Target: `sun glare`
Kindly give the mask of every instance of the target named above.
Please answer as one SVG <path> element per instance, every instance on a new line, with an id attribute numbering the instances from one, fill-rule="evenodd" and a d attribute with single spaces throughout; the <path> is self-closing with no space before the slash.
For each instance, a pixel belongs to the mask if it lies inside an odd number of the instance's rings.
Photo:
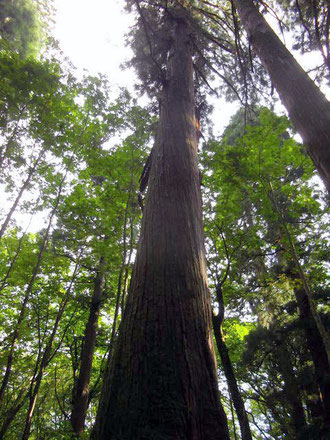
<path id="1" fill-rule="evenodd" d="M 125 34 L 132 23 L 132 16 L 124 11 L 124 1 L 120 0 L 55 0 L 54 4 L 57 11 L 54 33 L 63 51 L 77 68 L 80 74 L 85 68 L 92 74 L 102 73 L 107 75 L 110 82 L 122 86 L 126 86 L 133 82 L 131 71 L 122 71 L 119 66 L 126 60 L 130 58 L 131 50 L 125 46 Z"/>

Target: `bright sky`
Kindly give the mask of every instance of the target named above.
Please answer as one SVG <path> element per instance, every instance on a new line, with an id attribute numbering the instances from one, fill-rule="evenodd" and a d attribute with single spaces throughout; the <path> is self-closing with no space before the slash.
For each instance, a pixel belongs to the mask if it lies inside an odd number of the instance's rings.
<path id="1" fill-rule="evenodd" d="M 134 69 L 121 70 L 120 65 L 131 57 L 131 50 L 125 46 L 125 35 L 133 21 L 132 16 L 123 10 L 125 4 L 125 0 L 55 0 L 54 4 L 57 11 L 54 33 L 55 38 L 60 41 L 60 46 L 64 53 L 78 69 L 82 74 L 85 67 L 91 74 L 103 73 L 107 75 L 111 85 L 131 88 L 135 82 Z M 228 123 L 230 118 L 235 112 L 238 104 L 229 104 L 222 100 L 215 105 L 214 118 L 215 132 L 220 134 L 223 129 Z"/>
<path id="2" fill-rule="evenodd" d="M 54 4 L 57 11 L 54 33 L 55 38 L 60 41 L 60 46 L 64 53 L 78 69 L 78 73 L 82 76 L 84 68 L 96 76 L 99 72 L 107 75 L 114 92 L 118 86 L 132 89 L 135 81 L 134 69 L 120 70 L 120 65 L 131 57 L 131 50 L 125 46 L 125 35 L 133 21 L 132 16 L 124 11 L 125 0 L 54 0 Z M 213 120 L 214 126 L 214 133 L 219 136 L 238 107 L 238 103 L 230 104 L 222 100 L 211 99 L 214 106 Z M 315 54 L 309 57 L 310 64 L 316 64 Z M 271 25 L 276 29 L 276 22 L 269 16 Z M 277 106 L 277 111 L 281 111 L 281 106 Z"/>
<path id="3" fill-rule="evenodd" d="M 103 73 L 108 75 L 110 82 L 123 86 L 133 82 L 132 71 L 120 71 L 120 64 L 130 57 L 131 52 L 125 45 L 125 35 L 132 21 L 132 17 L 123 11 L 124 0 L 55 0 L 54 4 L 57 11 L 54 33 L 55 38 L 60 41 L 60 46 L 66 56 L 70 59 L 80 72 L 85 68 L 92 74 Z"/>
<path id="4" fill-rule="evenodd" d="M 136 80 L 133 69 L 120 70 L 120 65 L 131 57 L 131 50 L 125 47 L 125 35 L 133 21 L 133 17 L 123 11 L 125 0 L 54 0 L 54 5 L 57 11 L 55 21 L 54 36 L 60 43 L 61 49 L 77 68 L 79 76 L 83 74 L 85 68 L 92 74 L 104 73 L 108 76 L 113 91 L 116 92 L 116 86 L 132 88 Z M 237 109 L 237 104 L 229 104 L 216 99 L 213 103 L 215 108 L 213 116 L 214 132 L 219 135 Z M 34 231 L 38 223 L 34 218 Z"/>
<path id="5" fill-rule="evenodd" d="M 124 36 L 132 22 L 132 17 L 122 11 L 125 0 L 54 0 L 54 5 L 57 11 L 53 33 L 54 37 L 59 41 L 61 49 L 78 70 L 77 75 L 82 76 L 85 68 L 92 74 L 96 75 L 100 72 L 107 75 L 112 86 L 112 90 L 116 91 L 116 86 L 132 86 L 134 82 L 134 71 L 121 71 L 120 64 L 130 58 L 131 52 L 124 44 Z M 29 215 L 22 213 L 16 212 L 15 219 L 24 230 L 28 225 L 29 232 L 34 232 L 45 226 L 46 219 L 44 213 L 34 214 L 31 224 Z M 4 216 L 9 210 L 13 201 L 5 200 Z M 29 199 L 30 195 L 26 193 L 22 200 Z"/>

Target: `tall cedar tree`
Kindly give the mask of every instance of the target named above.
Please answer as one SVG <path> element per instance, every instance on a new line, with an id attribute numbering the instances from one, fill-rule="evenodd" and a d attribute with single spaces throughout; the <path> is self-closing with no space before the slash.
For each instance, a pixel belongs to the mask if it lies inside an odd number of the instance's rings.
<path id="1" fill-rule="evenodd" d="M 219 399 L 214 351 L 212 339 L 210 301 L 207 280 L 202 217 L 202 207 L 199 172 L 197 165 L 197 145 L 192 54 L 192 30 L 185 10 L 172 10 L 169 20 L 171 29 L 171 47 L 168 55 L 159 124 L 154 147 L 148 189 L 142 223 L 141 235 L 129 293 L 110 370 L 109 384 L 100 424 L 96 433 L 97 439 L 179 439 L 196 440 L 229 439 L 226 418 Z"/>
<path id="2" fill-rule="evenodd" d="M 253 47 L 269 74 L 283 104 L 286 108 L 293 123 L 301 136 L 314 163 L 329 193 L 330 191 L 330 105 L 325 97 L 290 53 L 267 23 L 252 0 L 233 0 L 251 43 Z"/>

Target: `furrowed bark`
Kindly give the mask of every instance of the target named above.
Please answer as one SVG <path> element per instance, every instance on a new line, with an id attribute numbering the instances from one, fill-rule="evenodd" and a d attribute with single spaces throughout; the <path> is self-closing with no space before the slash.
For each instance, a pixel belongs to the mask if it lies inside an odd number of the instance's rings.
<path id="1" fill-rule="evenodd" d="M 154 150 L 140 240 L 128 298 L 115 349 L 110 372 L 110 387 L 103 420 L 96 438 L 104 440 L 119 439 L 123 440 L 162 439 L 202 440 L 229 439 L 226 417 L 220 403 L 212 338 L 210 301 L 207 282 L 199 175 L 197 164 L 197 148 L 192 58 L 190 44 L 191 36 L 186 18 L 173 20 L 173 46 L 168 58 L 167 76 L 163 92 L 163 99 L 159 125 Z"/>
<path id="2" fill-rule="evenodd" d="M 309 154 L 313 161 L 329 193 L 330 191 L 330 104 L 323 94 L 297 62 L 266 21 L 252 0 L 233 0 L 252 46 L 268 72 L 283 104 L 286 108 L 292 122 L 301 136 Z"/>

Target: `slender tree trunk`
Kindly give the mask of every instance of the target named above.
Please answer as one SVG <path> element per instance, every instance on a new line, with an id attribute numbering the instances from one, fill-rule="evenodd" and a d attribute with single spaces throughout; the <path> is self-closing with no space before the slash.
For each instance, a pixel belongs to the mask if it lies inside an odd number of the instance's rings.
<path id="1" fill-rule="evenodd" d="M 25 423 L 24 431 L 22 436 L 22 440 L 28 440 L 30 435 L 32 420 L 33 415 L 39 391 L 43 377 L 45 371 L 52 357 L 52 350 L 55 337 L 56 336 L 58 327 L 66 307 L 72 287 L 78 271 L 78 264 L 76 264 L 71 280 L 69 287 L 67 288 L 65 296 L 60 305 L 53 328 L 52 332 L 47 342 L 40 364 L 39 368 L 40 369 L 36 368 L 36 375 L 32 381 L 29 392 L 29 404 L 26 418 Z"/>
<path id="2" fill-rule="evenodd" d="M 104 274 L 105 261 L 103 255 L 100 259 L 99 265 L 94 282 L 94 288 L 90 307 L 90 311 L 88 321 L 86 325 L 80 360 L 80 369 L 73 401 L 73 407 L 71 417 L 71 422 L 73 430 L 77 435 L 78 437 L 83 433 L 86 414 L 88 404 L 89 388 L 92 365 L 97 332 L 98 320 L 101 304 L 103 290 Z"/>
<path id="3" fill-rule="evenodd" d="M 330 192 L 330 104 L 322 93 L 297 62 L 266 21 L 252 0 L 233 0 L 252 45 L 267 71 L 281 99 L 289 114 L 290 118 L 301 136 L 314 163 L 328 191 Z"/>
<path id="4" fill-rule="evenodd" d="M 301 439 L 307 425 L 305 414 L 302 403 L 301 395 L 290 359 L 290 354 L 280 340 L 279 345 L 276 352 L 280 371 L 282 374 L 284 382 L 284 389 L 283 391 L 291 408 L 292 420 L 292 430 L 294 433 L 294 438 Z M 267 271 L 267 267 L 262 259 L 258 257 L 254 263 L 254 266 L 258 280 L 262 281 Z M 283 430 L 285 423 L 281 422 L 279 417 L 277 417 L 272 404 L 270 400 L 268 404 L 274 414 L 275 420 L 279 421 Z M 249 220 L 250 226 L 253 226 L 253 222 L 251 210 L 248 210 L 249 216 Z M 286 435 L 290 436 L 289 431 Z M 262 253 L 260 249 L 260 254 Z"/>
<path id="5" fill-rule="evenodd" d="M 330 370 L 327 356 L 322 339 L 313 319 L 311 312 L 307 295 L 303 289 L 295 289 L 295 295 L 297 302 L 300 318 L 304 324 L 303 328 L 309 350 L 314 366 L 316 381 L 319 387 L 321 401 L 323 409 L 323 415 L 327 427 L 330 431 Z"/>
<path id="6" fill-rule="evenodd" d="M 122 290 L 124 270 L 127 270 L 126 264 L 127 252 L 127 246 L 126 242 L 127 236 L 126 228 L 127 230 L 128 211 L 130 204 L 130 197 L 129 195 L 126 205 L 123 229 L 123 245 L 122 260 L 118 278 L 116 301 L 109 346 L 109 350 L 105 370 L 103 376 L 103 380 L 101 393 L 97 415 L 95 425 L 91 436 L 94 437 L 100 428 L 105 413 L 105 409 L 109 391 L 110 371 L 113 353 L 114 346 L 116 338 L 118 317 L 119 317 L 119 310 L 120 304 L 123 304 L 123 297 L 126 288 L 125 284 L 122 296 Z M 128 258 L 130 259 L 132 247 Z"/>
<path id="7" fill-rule="evenodd" d="M 14 407 L 11 407 L 6 413 L 6 415 L 3 423 L 0 430 L 0 440 L 4 439 L 4 437 L 10 425 L 16 416 L 19 411 L 22 407 L 24 405 L 25 401 L 24 400 Z"/>
<path id="8" fill-rule="evenodd" d="M 101 394 L 95 424 L 90 438 L 98 438 L 105 414 L 107 405 L 108 396 L 110 388 L 110 380 L 111 368 L 113 357 L 113 353 L 116 337 L 118 317 L 119 317 L 119 309 L 122 290 L 121 292 L 124 265 L 123 261 L 118 280 L 118 284 L 115 309 L 112 326 L 109 345 L 109 349 L 107 357 L 106 365 L 103 376 L 103 380 Z"/>
<path id="9" fill-rule="evenodd" d="M 1 385 L 0 390 L 0 407 L 12 370 L 12 365 L 14 357 L 14 353 L 18 339 L 19 339 L 21 326 L 25 316 L 26 310 L 34 285 L 36 279 L 40 268 L 43 257 L 49 238 L 49 233 L 52 225 L 53 219 L 57 210 L 59 203 L 63 185 L 65 177 L 64 177 L 59 187 L 56 200 L 55 205 L 50 215 L 47 228 L 44 234 L 42 244 L 39 252 L 38 259 L 29 283 L 26 290 L 24 298 L 22 304 L 21 309 L 13 334 L 8 354 L 5 372 Z"/>
<path id="10" fill-rule="evenodd" d="M 212 318 L 214 334 L 218 350 L 220 355 L 223 368 L 233 404 L 239 421 L 242 440 L 252 440 L 252 436 L 247 415 L 244 404 L 236 379 L 235 374 L 224 338 L 222 328 L 224 317 L 224 307 L 222 290 L 220 285 L 217 286 L 217 297 L 219 308 L 218 315 L 213 314 Z"/>
<path id="11" fill-rule="evenodd" d="M 295 432 L 295 438 L 300 439 L 302 438 L 307 426 L 305 414 L 302 403 L 301 395 L 291 363 L 290 354 L 284 345 L 280 340 L 276 352 L 279 368 L 284 380 L 284 391 L 287 401 L 291 408 L 292 419 L 291 423 L 293 427 L 293 431 Z"/>
<path id="12" fill-rule="evenodd" d="M 329 337 L 316 308 L 313 293 L 310 288 L 305 275 L 299 261 L 295 244 L 286 223 L 284 215 L 277 202 L 276 195 L 269 180 L 268 180 L 270 191 L 268 194 L 273 205 L 275 211 L 278 215 L 280 223 L 282 227 L 279 231 L 281 236 L 281 229 L 283 229 L 289 243 L 289 251 L 292 257 L 292 266 L 295 267 L 298 273 L 293 273 L 289 270 L 289 276 L 294 282 L 298 280 L 303 284 L 304 288 L 299 289 L 295 287 L 294 293 L 297 303 L 300 318 L 303 323 L 303 330 L 305 334 L 307 345 L 313 362 L 315 373 L 316 384 L 319 388 L 322 410 L 326 427 L 330 427 L 330 356 Z M 282 264 L 282 252 L 278 253 L 279 262 Z"/>
<path id="13" fill-rule="evenodd" d="M 22 388 L 19 393 L 13 404 L 8 408 L 6 408 L 5 416 L 0 430 L 0 440 L 2 440 L 11 423 L 14 419 L 17 414 L 23 406 L 27 397 L 26 389 Z"/>
<path id="14" fill-rule="evenodd" d="M 0 172 L 4 166 L 4 161 L 9 151 L 11 143 L 14 140 L 19 128 L 19 125 L 22 119 L 22 117 L 25 111 L 28 104 L 29 103 L 25 103 L 22 107 L 18 115 L 18 119 L 16 121 L 14 129 L 13 129 L 11 134 L 7 140 L 5 146 L 1 147 L 0 148 Z M 6 114 L 7 118 L 8 116 L 7 112 L 1 112 L 2 115 Z M 8 122 L 6 121 L 6 126 Z"/>
<path id="15" fill-rule="evenodd" d="M 238 440 L 237 435 L 235 421 L 235 413 L 232 400 L 230 397 L 229 401 L 230 399 L 230 406 L 232 419 L 233 427 L 234 440 Z"/>
<path id="16" fill-rule="evenodd" d="M 20 238 L 18 242 L 18 246 L 14 256 L 7 271 L 5 276 L 1 282 L 0 287 L 0 291 L 5 287 L 10 274 L 13 268 L 18 257 L 22 247 L 23 241 L 26 235 L 26 231 L 25 231 Z"/>
<path id="17" fill-rule="evenodd" d="M 134 224 L 133 215 L 131 215 L 130 222 L 130 231 L 129 248 L 130 248 L 126 264 L 124 277 L 123 284 L 123 289 L 121 301 L 121 308 L 123 314 L 125 307 L 125 305 L 126 295 L 128 290 L 129 280 L 129 275 L 131 271 L 132 258 L 134 247 L 133 240 L 134 242 Z"/>
<path id="18" fill-rule="evenodd" d="M 217 440 L 229 439 L 226 417 L 220 403 L 212 338 L 210 301 L 207 283 L 199 174 L 197 164 L 197 144 L 195 124 L 195 110 L 190 28 L 185 18 L 173 20 L 173 32 L 172 49 L 168 58 L 167 78 L 163 94 L 163 102 L 155 145 L 139 245 L 129 293 L 117 340 L 111 368 L 109 393 L 100 431 L 96 437 L 103 440 L 125 439 L 136 440 L 148 439 Z"/>
<path id="19" fill-rule="evenodd" d="M 309 305 L 309 309 L 312 317 L 318 330 L 320 337 L 320 342 L 322 342 L 325 351 L 327 356 L 329 369 L 330 367 L 330 336 L 325 328 L 323 323 L 320 317 L 314 300 L 313 293 L 310 288 L 307 278 L 300 263 L 293 237 L 292 237 L 282 211 L 279 206 L 277 202 L 277 198 L 271 183 L 268 179 L 269 190 L 268 195 L 270 199 L 273 204 L 275 211 L 278 215 L 280 222 L 282 228 L 287 239 L 289 243 L 289 249 L 294 263 L 296 267 L 305 292 L 308 300 Z"/>
<path id="20" fill-rule="evenodd" d="M 39 163 L 45 152 L 45 150 L 42 150 L 39 154 L 39 155 L 34 164 L 33 167 L 31 167 L 27 177 L 22 186 L 18 194 L 3 223 L 0 230 L 0 241 L 5 231 L 6 230 L 9 223 L 13 214 L 15 211 L 20 201 L 23 194 L 27 188 L 30 183 L 33 176 L 37 168 Z"/>
<path id="21" fill-rule="evenodd" d="M 20 312 L 13 334 L 7 360 L 5 373 L 1 384 L 0 391 L 0 406 L 11 374 L 15 349 L 20 336 L 20 331 L 22 323 L 25 317 L 26 310 L 35 281 L 36 278 L 39 271 L 44 252 L 48 241 L 49 230 L 51 223 L 52 215 L 47 230 L 44 236 L 41 248 L 38 256 L 38 260 L 33 272 L 31 279 L 25 293 Z"/>

